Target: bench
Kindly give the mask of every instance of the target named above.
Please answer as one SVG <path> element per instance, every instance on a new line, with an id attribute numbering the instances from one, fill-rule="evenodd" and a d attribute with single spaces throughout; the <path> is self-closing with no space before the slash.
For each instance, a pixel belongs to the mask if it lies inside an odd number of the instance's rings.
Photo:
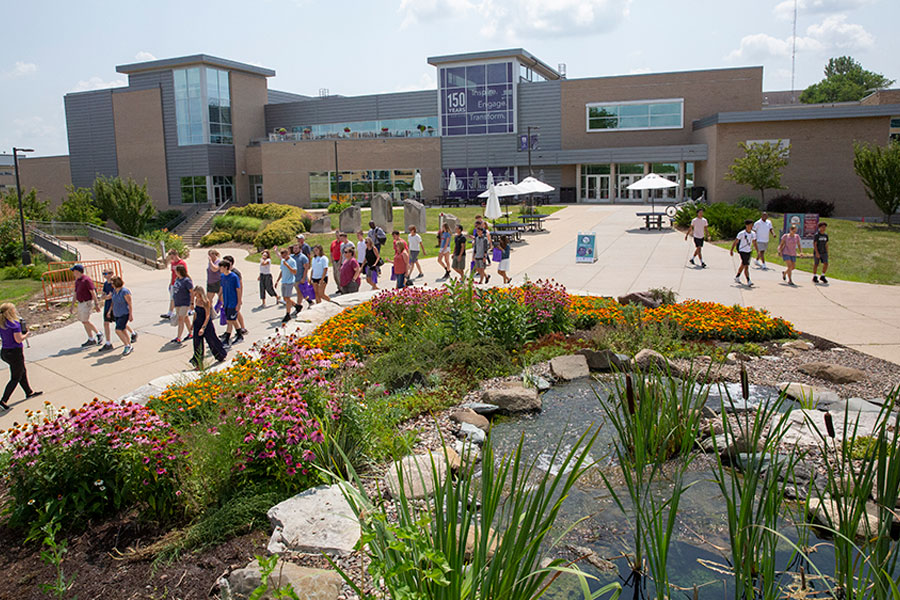
<path id="1" fill-rule="evenodd" d="M 637 212 L 636 216 L 644 218 L 645 222 L 645 226 L 641 229 L 662 229 L 662 221 L 664 217 L 668 218 L 664 212 Z M 671 226 L 671 218 L 669 218 L 669 226 Z"/>

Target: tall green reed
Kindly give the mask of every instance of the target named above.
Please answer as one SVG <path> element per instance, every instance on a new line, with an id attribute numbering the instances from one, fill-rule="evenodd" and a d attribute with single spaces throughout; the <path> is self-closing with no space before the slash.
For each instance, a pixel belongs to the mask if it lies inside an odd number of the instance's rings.
<path id="1" fill-rule="evenodd" d="M 584 471 L 591 466 L 589 453 L 598 433 L 587 430 L 567 452 L 558 444 L 549 463 L 559 467 L 554 474 L 538 470 L 524 455 L 522 439 L 512 453 L 498 457 L 494 453 L 490 435 L 484 445 L 480 474 L 471 460 L 464 459 L 455 480 L 449 469 L 438 469 L 436 462 L 448 458 L 432 455 L 430 468 L 416 474 L 397 470 L 400 481 L 394 501 L 395 517 L 387 504 L 367 496 L 356 472 L 352 473 L 353 484 L 341 484 L 344 495 L 360 522 L 362 534 L 359 546 L 368 554 L 371 581 L 379 583 L 390 599 L 422 598 L 432 600 L 533 600 L 540 597 L 560 574 L 567 573 L 579 577 L 587 598 L 608 594 L 617 599 L 621 588 L 616 583 L 591 592 L 584 582 L 589 576 L 560 558 L 550 560 L 549 553 L 567 531 L 555 539 L 549 539 L 563 503 Z M 433 498 L 424 502 L 409 499 L 404 481 L 417 476 L 424 482 L 430 480 L 434 488 Z M 337 569 L 361 598 L 373 598 L 347 572 Z"/>
<path id="2" fill-rule="evenodd" d="M 636 382 L 630 373 L 624 376 L 624 383 L 616 379 L 615 392 L 605 399 L 598 394 L 603 410 L 618 436 L 613 446 L 625 491 L 601 470 L 601 476 L 615 503 L 624 514 L 629 517 L 634 539 L 634 554 L 631 565 L 636 587 L 640 584 L 640 576 L 646 571 L 653 581 L 656 598 L 669 598 L 668 557 L 681 498 L 690 485 L 686 481 L 686 473 L 693 459 L 691 452 L 698 435 L 701 412 L 709 393 L 709 386 L 699 386 L 692 374 L 678 380 L 654 368 L 645 374 L 638 372 Z"/>

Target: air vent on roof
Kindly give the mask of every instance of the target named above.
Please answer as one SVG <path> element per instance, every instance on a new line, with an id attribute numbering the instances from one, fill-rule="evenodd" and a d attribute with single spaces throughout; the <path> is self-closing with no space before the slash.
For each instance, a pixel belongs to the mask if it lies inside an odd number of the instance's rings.
<path id="1" fill-rule="evenodd" d="M 566 78 L 566 64 L 564 63 L 558 63 L 558 67 L 557 70 L 560 75 L 561 78 L 564 79 Z"/>
<path id="2" fill-rule="evenodd" d="M 330 92 L 328 88 L 320 88 L 318 94 L 319 98 L 325 98 L 329 96 Z"/>

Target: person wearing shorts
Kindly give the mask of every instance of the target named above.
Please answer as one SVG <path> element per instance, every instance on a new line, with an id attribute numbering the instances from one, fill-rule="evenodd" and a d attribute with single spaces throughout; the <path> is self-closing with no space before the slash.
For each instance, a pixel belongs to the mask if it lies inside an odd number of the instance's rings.
<path id="1" fill-rule="evenodd" d="M 177 333 L 175 338 L 170 342 L 178 345 L 192 337 L 192 325 L 188 314 L 190 310 L 193 284 L 184 265 L 178 265 L 175 267 L 176 275 L 176 279 L 172 287 L 172 295 L 177 326 Z M 183 331 L 187 331 L 187 336 L 182 338 Z"/>
<path id="2" fill-rule="evenodd" d="M 366 280 L 372 290 L 378 289 L 378 274 L 380 255 L 374 243 L 371 238 L 365 238 L 365 248 L 364 253 L 360 257 L 363 261 Z"/>
<path id="3" fill-rule="evenodd" d="M 233 343 L 243 342 L 243 331 L 238 322 L 238 317 L 242 303 L 242 286 L 241 279 L 232 268 L 233 264 L 226 256 L 220 262 L 223 303 L 223 308 L 226 319 L 227 327 L 222 340 L 226 347 L 230 342 L 231 330 L 237 329 Z"/>
<path id="4" fill-rule="evenodd" d="M 791 225 L 788 233 L 784 234 L 781 239 L 778 249 L 787 268 L 782 274 L 783 280 L 787 281 L 789 286 L 796 286 L 792 280 L 792 273 L 796 266 L 796 260 L 800 247 L 801 240 L 798 234 L 796 225 Z"/>
<path id="5" fill-rule="evenodd" d="M 827 223 L 821 221 L 818 225 L 818 230 L 813 239 L 814 259 L 813 282 L 827 284 L 826 273 L 828 269 L 829 256 L 828 247 L 829 238 L 826 232 Z M 822 267 L 822 274 L 820 279 L 818 276 L 818 268 L 821 263 Z"/>
<path id="6" fill-rule="evenodd" d="M 480 277 L 478 283 L 488 283 L 490 279 L 490 275 L 485 272 L 487 261 L 488 251 L 490 244 L 486 235 L 486 230 L 479 226 L 475 230 L 475 237 L 473 241 L 473 252 L 474 268 Z"/>
<path id="7" fill-rule="evenodd" d="M 763 270 L 767 270 L 765 255 L 770 238 L 774 231 L 774 227 L 772 223 L 768 218 L 768 213 L 764 211 L 761 216 L 753 225 L 753 231 L 756 235 L 757 240 L 757 253 L 756 264 Z"/>
<path id="8" fill-rule="evenodd" d="M 187 264 L 179 255 L 176 249 L 170 249 L 167 253 L 167 261 L 170 266 L 170 282 L 168 289 L 170 300 L 168 312 L 160 315 L 160 319 L 171 319 L 174 313 L 174 301 L 172 296 L 174 283 L 177 277 L 176 268 L 179 264 L 183 266 L 187 269 Z"/>
<path id="9" fill-rule="evenodd" d="M 730 254 L 732 257 L 736 246 L 742 261 L 738 269 L 735 279 L 736 283 L 740 284 L 740 276 L 743 271 L 746 277 L 746 285 L 751 288 L 753 284 L 750 279 L 749 270 L 749 266 L 753 251 L 757 247 L 756 234 L 753 230 L 754 221 L 747 219 L 745 222 L 745 228 L 738 233 L 731 247 Z"/>
<path id="10" fill-rule="evenodd" d="M 221 274 L 218 266 L 219 262 L 219 252 L 212 248 L 208 252 L 207 279 L 206 284 L 207 299 L 214 306 L 213 298 L 218 295 L 221 301 Z"/>
<path id="11" fill-rule="evenodd" d="M 465 267 L 466 245 L 466 237 L 463 229 L 461 225 L 457 225 L 456 230 L 456 234 L 453 239 L 454 249 L 452 260 L 452 269 L 457 272 L 461 281 L 465 279 L 465 275 L 464 271 Z"/>
<path id="12" fill-rule="evenodd" d="M 277 279 L 276 284 L 280 283 L 281 289 L 281 293 L 286 311 L 281 323 L 287 323 L 292 317 L 292 309 L 294 305 L 293 297 L 297 279 L 297 265 L 295 260 L 290 254 L 287 248 L 281 250 L 280 255 L 281 259 L 280 266 L 280 272 Z"/>
<path id="13" fill-rule="evenodd" d="M 294 262 L 296 270 L 295 276 L 296 300 L 294 307 L 295 315 L 299 313 L 302 309 L 302 303 L 305 295 L 310 306 L 314 303 L 304 293 L 309 287 L 308 277 L 309 267 L 309 258 L 303 253 L 301 244 L 295 244 L 292 249 L 291 256 Z"/>
<path id="14" fill-rule="evenodd" d="M 504 284 L 508 284 L 512 279 L 508 276 L 508 271 L 510 267 L 510 258 L 511 250 L 508 236 L 502 235 L 499 239 L 497 248 L 500 250 L 500 259 L 498 265 L 498 274 L 504 279 Z"/>
<path id="15" fill-rule="evenodd" d="M 102 273 L 105 279 L 102 288 L 102 299 L 104 300 L 103 313 L 104 333 L 105 341 L 104 345 L 100 348 L 99 352 L 104 352 L 111 351 L 113 348 L 111 337 L 111 329 L 116 321 L 111 312 L 112 304 L 112 294 L 115 290 L 111 280 L 114 274 L 111 268 L 105 268 Z M 137 334 L 129 325 L 126 330 L 129 335 L 129 339 L 132 344 L 137 340 Z"/>
<path id="16" fill-rule="evenodd" d="M 310 277 L 315 293 L 317 305 L 323 300 L 330 301 L 330 297 L 326 293 L 325 289 L 328 282 L 328 260 L 321 245 L 317 245 L 312 248 L 312 257 L 310 261 Z"/>
<path id="17" fill-rule="evenodd" d="M 438 242 L 439 246 L 438 257 L 438 264 L 445 270 L 445 274 L 441 279 L 445 280 L 450 277 L 451 269 L 451 249 L 453 236 L 448 223 L 444 222 L 441 226 L 440 232 L 438 234 Z"/>
<path id="18" fill-rule="evenodd" d="M 697 216 L 691 222 L 690 226 L 685 236 L 686 241 L 689 236 L 693 236 L 695 249 L 689 262 L 693 265 L 696 265 L 695 258 L 699 259 L 701 268 L 706 268 L 707 266 L 702 257 L 702 249 L 708 229 L 708 222 L 703 216 L 703 209 L 698 209 Z"/>
<path id="19" fill-rule="evenodd" d="M 413 267 L 416 267 L 418 271 L 417 279 L 424 276 L 419 260 L 419 255 L 425 255 L 422 237 L 418 234 L 415 226 L 409 226 L 408 242 L 410 257 L 410 261 L 409 270 L 407 274 L 408 278 L 412 278 Z"/>
<path id="20" fill-rule="evenodd" d="M 126 356 L 132 353 L 133 349 L 129 335 L 127 332 L 128 325 L 133 319 L 133 300 L 130 290 L 124 287 L 123 281 L 121 277 L 115 276 L 111 280 L 114 289 L 111 298 L 112 302 L 111 311 L 115 321 L 115 330 L 117 335 L 124 344 L 122 356 Z"/>
<path id="21" fill-rule="evenodd" d="M 95 286 L 91 278 L 84 273 L 84 267 L 80 264 L 75 264 L 69 269 L 75 275 L 74 290 L 70 312 L 74 312 L 77 306 L 77 317 L 82 324 L 88 336 L 88 340 L 80 345 L 86 347 L 103 343 L 103 339 L 98 329 L 90 322 L 91 312 L 99 312 L 100 308 Z"/>

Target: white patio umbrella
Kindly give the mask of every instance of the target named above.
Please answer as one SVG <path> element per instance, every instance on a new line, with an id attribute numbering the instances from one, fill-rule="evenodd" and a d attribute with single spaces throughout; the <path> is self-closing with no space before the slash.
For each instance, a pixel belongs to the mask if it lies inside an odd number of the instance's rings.
<path id="1" fill-rule="evenodd" d="M 477 196 L 480 198 L 488 198 L 491 187 L 492 185 L 498 197 L 504 197 L 518 195 L 524 193 L 519 189 L 518 185 L 511 182 L 505 181 L 495 185 L 490 180 L 488 189 Z"/>
<path id="2" fill-rule="evenodd" d="M 657 174 L 652 173 L 626 187 L 629 190 L 653 190 L 677 187 L 678 184 Z M 655 199 L 651 193 L 652 212 L 655 212 Z"/>
<path id="3" fill-rule="evenodd" d="M 458 189 L 458 184 L 457 179 L 454 172 L 451 172 L 450 174 L 447 191 L 453 192 Z"/>
<path id="4" fill-rule="evenodd" d="M 417 194 L 417 198 L 419 197 L 422 191 L 424 191 L 424 187 L 422 183 L 421 177 L 421 173 L 418 171 L 416 171 L 413 184 L 413 189 Z"/>
<path id="5" fill-rule="evenodd" d="M 533 177 L 527 177 L 520 182 L 516 186 L 522 194 L 542 193 L 546 193 L 554 190 L 554 187 L 539 180 Z"/>

